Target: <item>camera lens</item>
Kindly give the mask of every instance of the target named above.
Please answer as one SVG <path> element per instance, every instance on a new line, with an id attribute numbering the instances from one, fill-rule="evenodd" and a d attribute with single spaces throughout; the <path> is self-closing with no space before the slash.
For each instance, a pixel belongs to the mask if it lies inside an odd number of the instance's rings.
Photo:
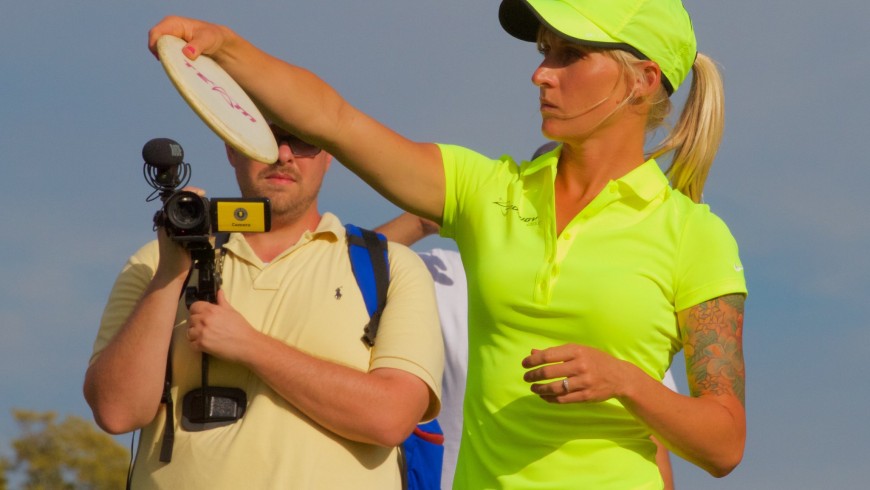
<path id="1" fill-rule="evenodd" d="M 207 233 L 208 229 L 207 221 L 208 215 L 208 206 L 206 200 L 193 192 L 185 191 L 181 191 L 170 197 L 165 204 L 165 210 L 167 221 L 175 228 L 182 231 L 187 231 L 198 230 L 202 233 Z"/>

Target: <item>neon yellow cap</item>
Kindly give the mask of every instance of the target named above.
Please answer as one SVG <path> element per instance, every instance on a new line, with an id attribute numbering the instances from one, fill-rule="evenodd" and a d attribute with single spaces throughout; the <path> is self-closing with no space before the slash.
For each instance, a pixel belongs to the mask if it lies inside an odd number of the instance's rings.
<path id="1" fill-rule="evenodd" d="M 691 21 L 680 0 L 503 0 L 499 9 L 499 20 L 506 31 L 518 39 L 535 42 L 540 24 L 568 40 L 591 46 L 625 50 L 640 58 L 655 61 L 662 70 L 662 80 L 669 94 L 673 94 L 688 74 L 696 57 L 697 45 Z"/>

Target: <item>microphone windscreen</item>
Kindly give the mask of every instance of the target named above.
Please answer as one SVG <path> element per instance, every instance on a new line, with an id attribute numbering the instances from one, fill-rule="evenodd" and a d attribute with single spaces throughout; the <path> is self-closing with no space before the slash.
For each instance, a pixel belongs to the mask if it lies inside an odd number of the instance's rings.
<path id="1" fill-rule="evenodd" d="M 178 143 L 171 139 L 167 138 L 156 138 L 147 142 L 143 147 L 142 154 L 145 163 L 159 169 L 166 169 L 180 165 L 183 161 L 184 153 L 182 148 Z"/>

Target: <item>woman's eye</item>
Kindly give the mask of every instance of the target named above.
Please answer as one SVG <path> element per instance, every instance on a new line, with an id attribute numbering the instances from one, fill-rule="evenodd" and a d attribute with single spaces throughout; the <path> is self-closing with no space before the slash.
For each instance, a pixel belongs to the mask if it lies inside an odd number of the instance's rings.
<path id="1" fill-rule="evenodd" d="M 583 52 L 575 50 L 566 50 L 562 49 L 557 51 L 550 51 L 546 56 L 558 65 L 565 66 L 582 59 L 585 55 Z"/>
<path id="2" fill-rule="evenodd" d="M 585 57 L 586 56 L 586 52 L 576 49 L 567 49 L 564 56 L 568 59 L 581 59 Z"/>

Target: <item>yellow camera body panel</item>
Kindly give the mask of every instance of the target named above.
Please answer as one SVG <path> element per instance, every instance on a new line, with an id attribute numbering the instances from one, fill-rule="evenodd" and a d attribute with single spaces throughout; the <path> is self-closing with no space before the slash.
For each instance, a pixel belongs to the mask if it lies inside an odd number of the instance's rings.
<path id="1" fill-rule="evenodd" d="M 264 232 L 269 231 L 271 222 L 269 202 L 267 198 L 258 199 L 212 199 L 213 222 L 213 232 Z"/>

